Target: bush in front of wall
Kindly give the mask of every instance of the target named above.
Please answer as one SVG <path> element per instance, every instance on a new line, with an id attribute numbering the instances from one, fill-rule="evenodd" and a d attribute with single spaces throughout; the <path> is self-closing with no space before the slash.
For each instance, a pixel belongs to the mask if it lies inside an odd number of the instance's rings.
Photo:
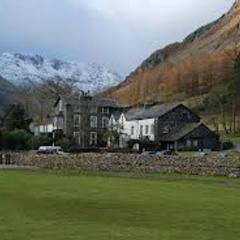
<path id="1" fill-rule="evenodd" d="M 64 137 L 56 141 L 55 145 L 57 146 L 61 146 L 64 151 L 69 152 L 72 147 L 75 146 L 75 142 L 74 139 L 71 139 Z"/>
<path id="2" fill-rule="evenodd" d="M 13 130 L 15 131 L 7 132 L 3 132 L 1 136 L 1 141 L 2 149 L 7 150 L 29 150 L 29 145 L 28 143 L 29 141 L 32 137 L 32 135 L 25 130 Z"/>
<path id="3" fill-rule="evenodd" d="M 37 150 L 40 146 L 48 146 L 52 144 L 52 142 L 51 138 L 50 138 L 46 136 L 33 136 L 30 140 L 29 138 L 28 144 L 29 148 L 33 150 Z"/>
<path id="4" fill-rule="evenodd" d="M 234 144 L 230 141 L 224 141 L 226 142 L 222 142 L 222 150 L 230 150 L 234 148 Z"/>
<path id="5" fill-rule="evenodd" d="M 144 150 L 149 151 L 155 150 L 159 150 L 160 147 L 159 144 L 147 138 L 144 138 L 139 140 L 133 139 L 129 140 L 127 143 L 128 148 L 132 150 L 134 146 L 134 145 L 139 144 L 140 150 L 141 152 L 144 148 Z"/>

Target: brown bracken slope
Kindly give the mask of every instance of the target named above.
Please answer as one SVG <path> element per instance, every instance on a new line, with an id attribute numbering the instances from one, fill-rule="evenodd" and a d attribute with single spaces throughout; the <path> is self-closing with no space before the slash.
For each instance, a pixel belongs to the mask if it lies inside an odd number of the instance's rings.
<path id="1" fill-rule="evenodd" d="M 227 76 L 232 70 L 234 57 L 237 53 L 240 47 L 240 0 L 236 0 L 230 11 L 217 20 L 207 25 L 200 28 L 191 34 L 181 43 L 175 43 L 168 46 L 155 52 L 147 59 L 132 73 L 127 77 L 125 81 L 115 88 L 108 91 L 107 95 L 126 105 L 134 105 L 144 103 L 150 101 L 165 103 L 163 102 L 181 101 L 206 94 L 216 87 L 224 84 L 227 80 Z"/>

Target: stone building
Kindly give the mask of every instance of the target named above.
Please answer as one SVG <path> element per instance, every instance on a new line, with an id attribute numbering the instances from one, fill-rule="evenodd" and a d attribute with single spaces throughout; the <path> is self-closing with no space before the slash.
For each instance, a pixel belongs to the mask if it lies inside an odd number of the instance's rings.
<path id="1" fill-rule="evenodd" d="M 201 121 L 200 117 L 198 116 L 188 108 L 182 104 L 176 105 L 158 105 L 146 106 L 138 108 L 133 108 L 121 113 L 113 113 L 110 119 L 110 125 L 114 124 L 118 126 L 121 137 L 120 146 L 124 147 L 123 141 L 124 143 L 131 139 L 137 140 L 146 139 L 159 143 L 163 149 L 171 149 L 189 151 L 203 149 L 208 149 L 217 150 L 219 147 L 219 136 L 212 131 L 205 125 Z"/>
<path id="2" fill-rule="evenodd" d="M 78 94 L 80 95 L 64 96 L 60 97 L 55 104 L 55 108 L 54 127 L 54 131 L 61 131 L 66 137 L 75 139 L 77 145 L 82 148 L 106 146 L 107 141 L 105 136 L 108 131 L 109 121 L 112 112 L 116 110 L 118 106 L 115 101 L 103 98 L 90 96 L 89 94 L 85 93 Z"/>

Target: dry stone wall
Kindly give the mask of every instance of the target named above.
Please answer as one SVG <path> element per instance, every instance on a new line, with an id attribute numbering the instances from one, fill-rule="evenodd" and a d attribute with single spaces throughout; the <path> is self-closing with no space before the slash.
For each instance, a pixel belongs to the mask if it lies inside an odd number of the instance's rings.
<path id="1" fill-rule="evenodd" d="M 238 161 L 211 159 L 206 157 L 202 158 L 184 158 L 176 156 L 171 157 L 146 156 L 134 154 L 123 154 L 109 153 L 101 154 L 93 153 L 73 154 L 64 156 L 56 155 L 41 155 L 30 153 L 10 153 L 11 163 L 20 166 L 28 166 L 37 167 L 45 169 L 70 170 L 97 171 L 122 172 L 151 173 L 176 173 L 198 175 L 221 176 L 236 177 L 240 177 L 240 159 Z"/>

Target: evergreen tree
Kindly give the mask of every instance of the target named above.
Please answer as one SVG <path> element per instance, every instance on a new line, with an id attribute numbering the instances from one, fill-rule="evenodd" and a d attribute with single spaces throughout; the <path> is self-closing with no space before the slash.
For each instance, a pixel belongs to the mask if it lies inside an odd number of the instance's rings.
<path id="1" fill-rule="evenodd" d="M 6 108 L 5 113 L 3 119 L 2 127 L 7 131 L 12 131 L 16 129 L 23 129 L 28 131 L 29 129 L 29 125 L 31 121 L 32 120 L 27 119 L 26 116 L 24 108 L 19 104 L 11 104 Z"/>

